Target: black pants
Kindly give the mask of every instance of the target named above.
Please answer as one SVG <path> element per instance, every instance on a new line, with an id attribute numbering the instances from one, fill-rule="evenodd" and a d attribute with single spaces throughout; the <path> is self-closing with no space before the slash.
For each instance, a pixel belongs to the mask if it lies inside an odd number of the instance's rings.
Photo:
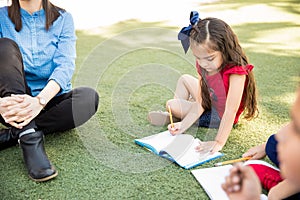
<path id="1" fill-rule="evenodd" d="M 12 130 L 17 134 L 28 129 L 33 128 L 43 131 L 45 134 L 55 132 L 65 131 L 76 127 L 84 123 L 92 117 L 97 110 L 99 99 L 97 92 L 94 89 L 86 87 L 81 87 L 73 89 L 69 92 L 52 98 L 38 116 L 22 129 L 19 129 L 12 127 Z M 17 44 L 12 40 L 5 38 L 0 38 L 0 97 L 10 96 L 12 94 L 26 94 L 31 95 L 30 89 L 28 88 L 25 77 L 22 56 Z M 9 128 L 11 126 L 5 123 L 1 115 L 0 118 L 0 122 Z"/>

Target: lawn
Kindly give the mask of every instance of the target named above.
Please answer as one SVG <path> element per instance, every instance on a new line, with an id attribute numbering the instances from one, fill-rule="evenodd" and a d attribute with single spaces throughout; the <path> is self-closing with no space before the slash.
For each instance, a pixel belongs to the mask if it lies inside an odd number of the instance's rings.
<path id="1" fill-rule="evenodd" d="M 190 172 L 154 155 L 134 144 L 132 140 L 163 131 L 167 128 L 150 126 L 146 117 L 149 111 L 163 109 L 166 100 L 172 98 L 178 76 L 187 73 L 196 76 L 193 57 L 190 52 L 185 55 L 177 38 L 177 33 L 180 27 L 171 26 L 162 21 L 154 22 L 143 22 L 133 19 L 109 26 L 88 30 L 78 30 L 77 55 L 77 69 L 73 79 L 73 86 L 89 86 L 94 88 L 100 93 L 100 102 L 98 112 L 90 121 L 75 130 L 47 135 L 45 146 L 49 157 L 59 172 L 59 176 L 53 180 L 43 183 L 35 183 L 28 178 L 23 162 L 20 147 L 13 147 L 0 152 L 0 169 L 1 199 L 33 199 L 37 200 L 60 199 L 208 199 L 206 194 Z M 280 1 L 276 0 L 259 1 L 255 0 L 237 1 L 224 0 L 210 4 L 196 5 L 195 9 L 207 16 L 220 17 L 230 24 L 236 33 L 251 63 L 255 66 L 254 71 L 259 92 L 259 117 L 251 121 L 241 119 L 239 124 L 231 133 L 226 145 L 222 151 L 226 156 L 196 168 L 210 167 L 216 162 L 240 157 L 248 148 L 263 142 L 289 120 L 289 109 L 294 100 L 300 71 L 300 31 L 300 7 L 297 0 Z M 193 127 L 186 132 L 203 140 L 213 139 L 217 130 Z"/>

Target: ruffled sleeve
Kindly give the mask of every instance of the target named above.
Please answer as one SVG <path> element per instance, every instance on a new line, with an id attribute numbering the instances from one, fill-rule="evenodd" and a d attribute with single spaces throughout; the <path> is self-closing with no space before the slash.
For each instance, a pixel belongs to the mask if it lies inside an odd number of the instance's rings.
<path id="1" fill-rule="evenodd" d="M 245 66 L 235 66 L 230 68 L 226 66 L 225 68 L 228 68 L 224 70 L 224 75 L 226 76 L 227 74 L 227 76 L 231 74 L 247 75 L 248 75 L 249 72 L 253 70 L 254 66 L 250 64 L 249 64 Z"/>

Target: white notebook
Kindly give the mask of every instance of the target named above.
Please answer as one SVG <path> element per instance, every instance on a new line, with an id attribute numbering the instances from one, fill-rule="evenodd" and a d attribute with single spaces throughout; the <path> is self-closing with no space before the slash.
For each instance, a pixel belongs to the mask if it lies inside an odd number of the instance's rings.
<path id="1" fill-rule="evenodd" d="M 208 153 L 210 152 L 204 153 L 200 153 L 195 150 L 195 147 L 199 145 L 199 139 L 195 138 L 191 135 L 187 134 L 181 134 L 173 136 L 169 131 L 165 131 L 160 133 L 139 139 L 134 139 L 135 143 L 141 146 L 146 148 L 156 154 L 160 156 L 168 159 L 176 163 L 183 168 L 188 169 L 198 166 L 204 163 L 223 156 L 223 154 L 219 152 L 212 154 Z"/>

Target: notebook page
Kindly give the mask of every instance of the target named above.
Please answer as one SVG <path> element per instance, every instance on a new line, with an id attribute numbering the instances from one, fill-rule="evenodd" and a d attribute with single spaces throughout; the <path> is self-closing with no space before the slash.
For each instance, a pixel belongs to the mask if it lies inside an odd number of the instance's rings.
<path id="1" fill-rule="evenodd" d="M 175 136 L 177 137 L 166 147 L 160 152 L 160 156 L 161 154 L 162 156 L 166 153 L 170 156 L 173 158 L 171 159 L 177 161 L 188 149 L 193 143 L 194 141 L 194 137 L 190 135 L 186 134 L 180 134 Z"/>
<path id="2" fill-rule="evenodd" d="M 172 142 L 176 137 L 169 133 L 169 131 L 165 131 L 154 135 L 152 135 L 144 138 L 138 139 L 135 140 L 141 142 L 145 144 L 148 144 L 144 146 L 146 146 L 150 145 L 151 146 L 158 152 Z"/>
<path id="3" fill-rule="evenodd" d="M 222 188 L 221 185 L 225 182 L 225 178 L 228 174 L 229 176 L 229 171 L 232 166 L 233 165 L 226 165 L 218 167 L 207 168 L 192 170 L 191 172 L 210 198 L 212 200 L 221 200 L 219 199 L 225 200 L 229 200 L 228 196 L 226 194 Z M 266 200 L 268 199 L 266 195 L 265 194 L 261 194 L 260 196 L 260 200 Z"/>
<path id="4" fill-rule="evenodd" d="M 195 149 L 199 144 L 199 142 L 200 140 L 196 138 L 197 139 L 194 139 L 192 144 L 184 153 L 180 158 L 175 161 L 179 164 L 179 165 L 188 167 L 196 164 L 197 163 L 201 163 L 216 157 L 217 156 L 221 155 L 221 153 L 217 152 L 213 154 L 210 154 L 210 152 L 202 153 L 197 152 Z"/>
<path id="5" fill-rule="evenodd" d="M 225 180 L 225 176 L 229 175 L 229 169 L 233 166 L 231 165 L 224 165 L 224 166 L 208 168 L 193 170 L 191 171 L 192 173 L 205 191 L 212 200 L 220 200 L 220 199 L 224 200 L 228 200 L 228 198 L 226 194 L 222 188 L 221 185 Z"/>

